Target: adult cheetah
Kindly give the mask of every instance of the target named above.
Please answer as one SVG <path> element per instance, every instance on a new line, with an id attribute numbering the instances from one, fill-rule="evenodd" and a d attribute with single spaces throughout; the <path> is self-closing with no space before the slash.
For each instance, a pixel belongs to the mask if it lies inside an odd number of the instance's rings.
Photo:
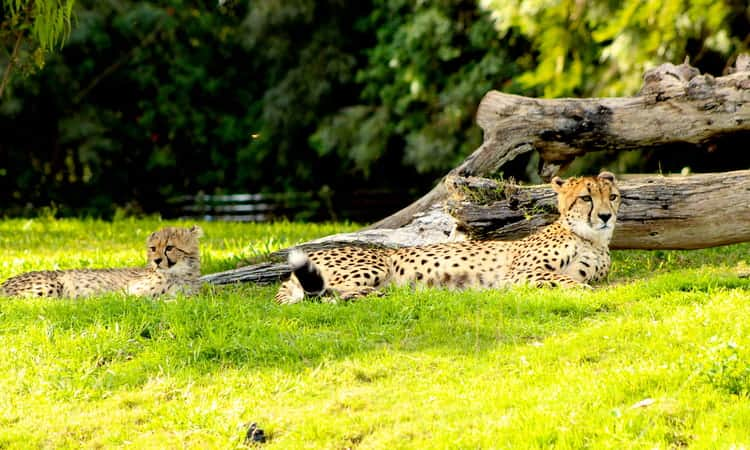
<path id="1" fill-rule="evenodd" d="M 314 252 L 308 255 L 298 250 L 293 250 L 288 257 L 293 274 L 282 284 L 276 296 L 276 301 L 283 304 L 299 303 L 306 297 L 317 297 L 325 301 L 357 298 L 371 293 L 389 284 L 402 284 L 414 283 L 451 288 L 494 288 L 521 283 L 529 283 L 539 286 L 588 286 L 588 282 L 600 280 L 607 275 L 610 266 L 609 245 L 621 200 L 613 173 L 603 172 L 595 177 L 584 177 L 565 180 L 555 176 L 551 184 L 557 195 L 559 219 L 536 233 L 518 241 L 468 241 L 392 249 L 376 249 L 356 247 L 345 247 Z"/>
<path id="2" fill-rule="evenodd" d="M 62 297 L 71 298 L 86 297 L 107 292 L 121 292 L 133 295 L 146 296 L 173 295 L 179 292 L 190 294 L 199 288 L 200 266 L 199 238 L 204 234 L 199 226 L 188 228 L 167 227 L 153 233 L 147 239 L 148 258 L 149 264 L 147 268 L 82 269 L 28 272 L 8 279 L 0 287 L 0 296 L 17 297 Z"/>

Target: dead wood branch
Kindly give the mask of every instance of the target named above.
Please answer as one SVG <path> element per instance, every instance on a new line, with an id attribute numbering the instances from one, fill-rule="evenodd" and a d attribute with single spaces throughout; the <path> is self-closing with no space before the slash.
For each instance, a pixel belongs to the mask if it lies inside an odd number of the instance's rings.
<path id="1" fill-rule="evenodd" d="M 588 152 L 607 150 L 631 150 L 645 148 L 657 148 L 673 144 L 707 145 L 724 136 L 750 130 L 750 58 L 744 55 L 738 58 L 733 73 L 718 78 L 699 74 L 698 70 L 686 64 L 677 65 L 664 64 L 645 73 L 643 86 L 637 96 L 620 98 L 554 99 L 537 99 L 491 91 L 483 99 L 477 111 L 477 122 L 484 132 L 484 143 L 461 164 L 448 173 L 454 176 L 492 176 L 507 162 L 524 153 L 534 150 L 538 151 L 542 162 L 541 175 L 548 180 L 575 158 Z M 427 194 L 406 208 L 374 224 L 369 228 L 397 228 L 410 222 L 414 214 L 445 200 L 447 192 L 441 182 Z"/>
<path id="2" fill-rule="evenodd" d="M 682 176 L 648 176 L 628 177 L 618 183 L 622 192 L 622 203 L 611 245 L 613 249 L 694 249 L 750 241 L 750 170 Z M 554 192 L 547 186 L 519 187 L 511 184 L 480 178 L 451 177 L 446 181 L 453 198 L 448 201 L 448 209 L 457 220 L 457 228 L 473 239 L 518 239 L 555 220 L 557 216 Z"/>

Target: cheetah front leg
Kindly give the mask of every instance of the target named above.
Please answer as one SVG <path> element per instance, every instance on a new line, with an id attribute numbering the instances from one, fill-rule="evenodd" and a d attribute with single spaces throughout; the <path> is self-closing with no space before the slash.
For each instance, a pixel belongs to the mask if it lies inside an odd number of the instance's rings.
<path id="1" fill-rule="evenodd" d="M 339 286 L 332 290 L 335 294 L 337 298 L 345 301 L 352 300 L 370 295 L 374 295 L 381 296 L 385 294 L 381 291 L 378 291 L 378 288 L 374 286 L 365 286 L 355 285 L 351 283 L 347 283 Z"/>
<path id="2" fill-rule="evenodd" d="M 296 279 L 290 279 L 282 283 L 275 297 L 275 301 L 279 304 L 292 304 L 300 302 L 305 298 L 304 290 Z"/>
<path id="3" fill-rule="evenodd" d="M 578 281 L 567 275 L 551 272 L 534 273 L 528 272 L 523 272 L 512 277 L 513 283 L 526 283 L 534 285 L 537 287 L 576 287 L 589 289 L 593 289 L 589 284 Z"/>
<path id="4" fill-rule="evenodd" d="M 557 286 L 589 289 L 593 289 L 591 285 L 574 279 L 566 275 L 554 273 L 550 273 L 548 278 L 543 279 L 541 282 L 538 282 L 538 286 L 545 287 L 559 287 Z"/>
<path id="5" fill-rule="evenodd" d="M 340 300 L 346 301 L 370 295 L 375 293 L 379 296 L 384 295 L 373 286 L 360 286 L 353 284 L 338 285 L 337 288 L 329 288 L 325 295 L 312 297 L 321 303 L 336 303 Z M 291 304 L 298 303 L 304 300 L 306 296 L 304 291 L 296 280 L 288 280 L 281 285 L 275 297 L 276 302 L 280 304 Z"/>

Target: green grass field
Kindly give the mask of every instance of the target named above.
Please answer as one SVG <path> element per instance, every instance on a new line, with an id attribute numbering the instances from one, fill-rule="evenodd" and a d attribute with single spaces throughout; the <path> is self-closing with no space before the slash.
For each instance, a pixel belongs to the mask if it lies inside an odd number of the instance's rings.
<path id="1" fill-rule="evenodd" d="M 272 302 L 276 286 L 242 285 L 204 288 L 200 296 L 165 301 L 112 295 L 83 300 L 0 300 L 0 448 L 242 448 L 247 423 L 257 422 L 269 438 L 264 448 L 562 448 L 747 448 L 750 444 L 750 279 L 740 277 L 750 257 L 749 244 L 698 251 L 613 251 L 613 269 L 608 282 L 592 291 L 519 288 L 500 291 L 463 291 L 392 289 L 385 296 L 339 305 L 308 303 L 281 307 Z M 112 223 L 75 220 L 0 220 L 0 280 L 27 270 L 144 265 L 147 234 L 166 224 L 155 220 L 125 220 Z M 203 273 L 233 268 L 240 261 L 314 237 L 356 228 L 352 225 L 254 224 L 200 223 L 206 232 L 202 247 Z"/>

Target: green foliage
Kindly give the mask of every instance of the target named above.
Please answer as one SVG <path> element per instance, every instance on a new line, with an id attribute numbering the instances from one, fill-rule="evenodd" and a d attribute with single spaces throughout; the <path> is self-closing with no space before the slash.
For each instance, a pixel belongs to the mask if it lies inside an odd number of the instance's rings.
<path id="1" fill-rule="evenodd" d="M 61 58 L 50 61 L 50 67 L 37 79 L 24 84 L 31 90 L 18 110 L 12 112 L 16 127 L 20 126 L 18 145 L 11 147 L 6 167 L 19 158 L 30 162 L 16 170 L 17 178 L 1 180 L 15 185 L 15 196 L 43 202 L 56 202 L 62 214 L 112 214 L 113 204 L 126 205 L 137 199 L 138 207 L 152 210 L 167 197 L 179 192 L 192 191 L 223 184 L 223 176 L 234 178 L 234 149 L 251 144 L 250 130 L 243 103 L 253 96 L 253 83 L 237 90 L 246 77 L 228 62 L 232 54 L 240 58 L 245 55 L 237 44 L 227 43 L 225 38 L 239 26 L 239 18 L 215 13 L 177 1 L 159 8 L 143 2 L 131 4 L 92 2 L 80 2 L 79 21 Z M 46 118 L 35 118 L 35 105 L 45 104 Z M 198 100 L 200 108 L 192 107 Z M 213 167 L 212 171 L 198 170 Z"/>
<path id="2" fill-rule="evenodd" d="M 263 448 L 689 448 L 725 448 L 750 445 L 750 397 L 746 396 L 750 319 L 750 280 L 736 276 L 735 265 L 748 257 L 749 244 L 694 251 L 613 251 L 613 274 L 594 290 L 526 288 L 453 292 L 437 289 L 392 288 L 385 295 L 337 305 L 314 303 L 280 306 L 271 300 L 277 286 L 234 285 L 204 288 L 198 296 L 162 301 L 113 294 L 87 299 L 1 299 L 0 312 L 0 447 L 7 448 L 226 448 L 241 447 L 248 422 L 257 422 L 270 438 Z M 0 280 L 24 270 L 142 265 L 144 240 L 155 227 L 174 224 L 151 219 L 108 222 L 93 220 L 0 220 Z M 204 273 L 233 268 L 238 259 L 353 227 L 339 224 L 236 224 L 207 222 L 201 249 Z"/>
<path id="3" fill-rule="evenodd" d="M 737 343 L 731 341 L 711 349 L 706 356 L 706 362 L 701 365 L 703 374 L 711 385 L 735 395 L 743 395 L 747 396 L 750 392 L 750 355 L 747 350 L 739 347 Z"/>
<path id="4" fill-rule="evenodd" d="M 518 74 L 512 55 L 514 49 L 511 38 L 504 43 L 498 40 L 487 15 L 478 10 L 473 3 L 460 0 L 437 2 L 414 2 L 403 0 L 380 0 L 375 2 L 366 23 L 376 34 L 376 45 L 366 50 L 367 61 L 357 72 L 357 80 L 361 88 L 359 103 L 342 109 L 335 114 L 324 119 L 311 139 L 320 154 L 337 153 L 354 164 L 355 169 L 370 174 L 377 161 L 391 154 L 402 159 L 402 164 L 413 168 L 420 173 L 440 173 L 452 167 L 479 145 L 481 137 L 472 120 L 479 100 L 489 89 L 502 87 L 507 90 L 514 75 Z"/>
<path id="5" fill-rule="evenodd" d="M 601 0 L 583 2 L 572 0 L 540 0 L 531 1 L 482 0 L 481 5 L 491 13 L 501 37 L 517 32 L 530 41 L 535 57 L 517 81 L 527 88 L 541 88 L 546 97 L 575 96 L 604 96 L 633 95 L 640 86 L 643 71 L 664 62 L 677 63 L 690 56 L 693 65 L 711 64 L 717 58 L 725 61 L 748 46 L 743 41 L 745 31 L 738 30 L 736 21 L 744 19 L 745 7 L 738 3 L 703 0 L 667 0 L 653 1 L 631 0 L 620 2 Z"/>
<path id="6" fill-rule="evenodd" d="M 254 104 L 253 130 L 259 137 L 253 144 L 238 151 L 237 158 L 246 173 L 239 173 L 239 183 L 246 185 L 259 182 L 279 188 L 293 186 L 319 189 L 320 181 L 328 177 L 335 177 L 341 172 L 334 158 L 320 159 L 306 142 L 320 120 L 353 98 L 353 75 L 359 62 L 358 51 L 366 44 L 367 35 L 359 22 L 370 6 L 368 2 L 344 2 L 337 0 L 280 2 L 273 0 L 263 0 L 251 3 L 238 32 L 238 40 L 251 57 L 261 92 L 249 101 Z"/>
<path id="7" fill-rule="evenodd" d="M 8 52 L 5 71 L 9 71 L 14 66 L 27 74 L 32 72 L 34 68 L 41 68 L 44 64 L 45 55 L 49 52 L 60 47 L 70 34 L 75 0 L 3 0 L 0 4 L 0 43 L 4 50 Z"/>
<path id="8" fill-rule="evenodd" d="M 117 207 L 157 212 L 167 199 L 178 194 L 237 192 L 320 188 L 316 180 L 329 179 L 352 183 L 351 178 L 339 177 L 334 159 L 321 160 L 307 145 L 307 140 L 320 116 L 334 110 L 337 101 L 346 102 L 345 85 L 352 75 L 358 42 L 355 19 L 365 4 L 342 7 L 340 2 L 253 2 L 250 11 L 240 4 L 217 10 L 216 1 L 188 2 L 173 0 L 158 5 L 147 2 L 78 2 L 79 21 L 60 57 L 51 60 L 47 71 L 21 83 L 22 96 L 6 101 L 0 111 L 8 120 L 0 121 L 0 132 L 13 137 L 4 153 L 0 153 L 0 185 L 4 204 L 16 206 L 4 213 L 28 215 L 27 204 L 35 208 L 54 203 L 62 215 L 92 215 L 110 217 Z"/>
<path id="9" fill-rule="evenodd" d="M 17 14 L 29 4 L 33 5 L 31 10 L 32 22 L 30 31 L 32 39 L 38 42 L 40 47 L 46 52 L 58 46 L 61 46 L 65 39 L 69 36 L 71 27 L 74 0 L 55 1 L 47 0 L 28 0 L 24 1 L 16 0 L 12 0 L 16 7 L 10 7 L 10 13 L 11 17 Z M 6 5 L 12 2 L 9 0 L 4 0 Z"/>
<path id="10" fill-rule="evenodd" d="M 159 213 L 169 198 L 184 194 L 242 192 L 310 192 L 355 193 L 359 190 L 395 190 L 404 203 L 430 188 L 436 179 L 478 147 L 482 137 L 473 117 L 483 94 L 492 89 L 532 96 L 633 94 L 644 69 L 662 62 L 680 63 L 686 55 L 701 71 L 717 74 L 748 46 L 744 41 L 750 25 L 743 6 L 738 3 L 678 0 L 617 2 L 449 0 L 418 2 L 404 0 L 230 1 L 219 7 L 216 0 L 76 1 L 75 24 L 68 33 L 71 0 L 56 2 L 13 1 L 15 12 L 39 4 L 57 22 L 45 26 L 68 37 L 65 48 L 45 60 L 46 69 L 16 82 L 12 94 L 3 96 L 0 105 L 0 202 L 4 216 L 34 215 L 49 205 L 61 216 L 111 217 L 118 211 Z M 735 152 L 717 150 L 713 155 L 681 149 L 660 152 L 629 153 L 613 164 L 616 155 L 600 153 L 582 160 L 573 170 L 587 173 L 608 165 L 619 171 L 679 171 L 685 164 L 704 171 L 743 167 Z M 31 15 L 8 15 L 4 6 L 2 33 L 20 26 L 31 33 Z M 504 167 L 505 175 L 524 181 L 529 161 L 522 159 Z M 54 48 L 61 43 L 47 33 L 39 38 Z"/>

